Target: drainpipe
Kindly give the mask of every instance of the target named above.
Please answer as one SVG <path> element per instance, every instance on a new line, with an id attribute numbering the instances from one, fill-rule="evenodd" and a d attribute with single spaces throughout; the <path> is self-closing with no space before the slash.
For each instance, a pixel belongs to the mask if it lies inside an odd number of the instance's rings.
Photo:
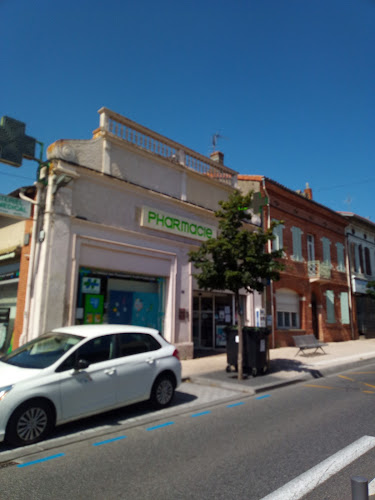
<path id="1" fill-rule="evenodd" d="M 37 190 L 36 195 L 36 201 L 26 196 L 22 192 L 18 193 L 20 198 L 33 204 L 34 205 L 33 216 L 33 220 L 31 242 L 27 283 L 26 290 L 22 332 L 19 341 L 19 346 L 26 342 L 28 338 L 30 315 L 31 292 L 33 285 L 34 279 L 36 239 L 37 234 L 39 213 L 41 201 L 41 194 L 43 185 L 36 181 L 34 184 Z"/>
<path id="2" fill-rule="evenodd" d="M 274 309 L 273 290 L 273 280 L 270 280 L 270 296 L 271 304 L 272 326 L 272 347 L 274 350 L 275 346 L 275 313 Z M 263 176 L 262 181 L 262 182 L 264 193 L 265 193 L 268 200 L 267 207 L 267 229 L 270 228 L 271 223 L 270 206 L 270 201 L 266 187 L 265 179 Z M 271 252 L 272 250 L 272 242 L 268 240 L 268 251 Z"/>
<path id="3" fill-rule="evenodd" d="M 350 247 L 349 242 L 349 236 L 347 233 L 345 236 L 346 263 L 346 271 L 348 287 L 349 293 L 348 292 L 349 303 L 350 315 L 349 313 L 350 319 L 351 328 L 352 336 L 352 340 L 354 340 L 355 336 L 354 332 L 353 315 L 352 291 L 351 269 L 351 265 L 349 255 L 349 251 Z"/>

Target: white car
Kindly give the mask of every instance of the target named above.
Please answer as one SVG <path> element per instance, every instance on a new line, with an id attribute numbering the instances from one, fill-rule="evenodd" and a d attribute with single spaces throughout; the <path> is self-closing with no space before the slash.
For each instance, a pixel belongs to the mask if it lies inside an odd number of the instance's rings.
<path id="1" fill-rule="evenodd" d="M 181 382 L 181 365 L 176 348 L 170 344 L 155 329 L 125 325 L 81 325 L 59 328 L 41 336 L 0 358 L 0 442 L 5 440 L 15 446 L 31 444 L 44 439 L 56 425 L 123 406 L 150 399 L 156 408 L 163 408 L 169 405 L 173 398 L 175 389 Z"/>

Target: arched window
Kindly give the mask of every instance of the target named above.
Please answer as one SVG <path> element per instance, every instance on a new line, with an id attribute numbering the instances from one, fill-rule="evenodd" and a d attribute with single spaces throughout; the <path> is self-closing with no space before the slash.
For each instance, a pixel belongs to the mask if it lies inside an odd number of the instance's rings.
<path id="1" fill-rule="evenodd" d="M 276 292 L 276 301 L 277 323 L 277 328 L 282 329 L 295 329 L 300 327 L 300 304 L 299 295 L 295 292 L 291 290 L 287 289 L 281 289 Z"/>

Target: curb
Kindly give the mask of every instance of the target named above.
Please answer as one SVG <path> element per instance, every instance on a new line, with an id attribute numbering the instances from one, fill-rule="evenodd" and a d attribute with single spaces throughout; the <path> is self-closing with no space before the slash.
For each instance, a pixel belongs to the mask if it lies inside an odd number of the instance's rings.
<path id="1" fill-rule="evenodd" d="M 311 366 L 306 365 L 306 369 L 310 370 L 309 372 L 289 378 L 275 382 L 265 383 L 262 385 L 255 387 L 243 385 L 238 385 L 234 383 L 224 382 L 203 376 L 206 374 L 198 375 L 192 375 L 183 377 L 182 382 L 189 382 L 207 386 L 216 387 L 249 394 L 252 395 L 259 393 L 310 380 L 314 380 L 328 376 L 337 373 L 367 365 L 375 360 L 375 357 L 365 359 L 362 358 L 356 361 L 340 363 L 335 364 L 322 369 L 318 367 Z M 276 371 L 273 375 L 277 375 Z"/>

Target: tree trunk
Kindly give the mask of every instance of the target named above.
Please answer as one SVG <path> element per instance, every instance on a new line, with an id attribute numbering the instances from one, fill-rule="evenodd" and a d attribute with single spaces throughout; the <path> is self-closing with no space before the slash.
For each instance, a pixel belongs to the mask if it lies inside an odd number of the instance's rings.
<path id="1" fill-rule="evenodd" d="M 238 361 L 237 359 L 238 367 L 238 380 L 243 380 L 243 329 L 242 331 L 243 324 L 243 320 L 242 311 L 240 308 L 240 297 L 239 292 L 235 292 L 235 305 L 238 321 Z"/>

